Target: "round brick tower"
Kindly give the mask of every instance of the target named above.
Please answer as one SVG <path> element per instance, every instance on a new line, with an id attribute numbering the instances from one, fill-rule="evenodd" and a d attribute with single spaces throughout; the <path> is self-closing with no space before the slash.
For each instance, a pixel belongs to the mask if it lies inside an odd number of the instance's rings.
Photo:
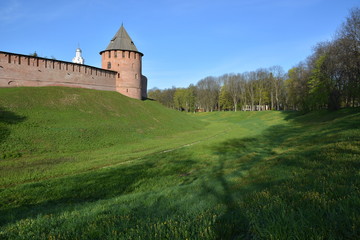
<path id="1" fill-rule="evenodd" d="M 105 50 L 100 52 L 102 60 L 102 68 L 105 69 L 112 70 L 117 72 L 116 81 L 116 90 L 122 94 L 132 98 L 139 99 L 143 99 L 147 97 L 147 81 L 146 77 L 142 75 L 142 58 L 143 54 L 138 51 L 134 43 L 122 25 L 118 31 L 110 42 L 108 46 Z"/>

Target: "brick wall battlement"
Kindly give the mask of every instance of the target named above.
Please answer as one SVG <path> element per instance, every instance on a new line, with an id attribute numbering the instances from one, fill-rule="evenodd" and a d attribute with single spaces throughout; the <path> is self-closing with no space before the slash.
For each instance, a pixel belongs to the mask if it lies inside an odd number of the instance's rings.
<path id="1" fill-rule="evenodd" d="M 116 78 L 117 72 L 96 67 L 58 60 L 12 53 L 0 51 L 0 87 L 29 86 L 63 86 L 94 89 L 101 90 L 116 91 Z"/>

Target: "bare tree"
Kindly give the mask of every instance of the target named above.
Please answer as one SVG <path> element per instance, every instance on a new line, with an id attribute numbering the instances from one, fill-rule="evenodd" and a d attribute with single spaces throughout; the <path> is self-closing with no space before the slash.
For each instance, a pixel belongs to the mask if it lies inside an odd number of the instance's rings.
<path id="1" fill-rule="evenodd" d="M 241 96 L 245 92 L 244 85 L 244 80 L 241 74 L 232 74 L 228 75 L 223 75 L 222 77 L 224 80 L 224 85 L 227 91 L 231 97 L 233 102 L 234 109 L 235 113 L 237 111 L 239 102 L 240 102 Z"/>
<path id="2" fill-rule="evenodd" d="M 266 104 L 267 100 L 268 100 L 266 95 L 267 91 L 267 87 L 266 82 L 268 81 L 269 77 L 269 73 L 267 69 L 260 69 L 256 70 L 256 82 L 255 80 L 256 87 L 256 96 L 257 102 L 260 108 L 258 109 L 261 110 L 265 110 L 261 108 L 263 104 Z"/>
<path id="3" fill-rule="evenodd" d="M 252 72 L 254 71 L 250 72 L 247 72 L 243 74 L 244 78 L 246 81 L 246 93 L 248 102 L 247 105 L 250 105 L 250 110 L 253 111 L 255 110 L 256 89 L 256 72 Z"/>
<path id="4" fill-rule="evenodd" d="M 199 105 L 207 111 L 212 111 L 215 109 L 218 102 L 218 98 L 220 91 L 221 86 L 220 85 L 218 81 L 215 77 L 207 77 L 207 78 L 200 80 L 197 84 L 197 98 Z"/>
<path id="5" fill-rule="evenodd" d="M 148 97 L 155 100 L 159 102 L 163 105 L 170 108 L 175 108 L 174 99 L 174 95 L 176 91 L 176 89 L 177 88 L 173 87 L 172 88 L 161 90 L 157 88 L 154 88 L 148 91 Z"/>
<path id="6" fill-rule="evenodd" d="M 272 110 L 275 107 L 276 110 L 280 110 L 280 105 L 281 105 L 280 101 L 281 91 L 283 90 L 284 84 L 284 78 L 285 74 L 281 66 L 274 66 L 269 69 L 270 73 L 271 71 L 270 81 L 271 101 Z"/>

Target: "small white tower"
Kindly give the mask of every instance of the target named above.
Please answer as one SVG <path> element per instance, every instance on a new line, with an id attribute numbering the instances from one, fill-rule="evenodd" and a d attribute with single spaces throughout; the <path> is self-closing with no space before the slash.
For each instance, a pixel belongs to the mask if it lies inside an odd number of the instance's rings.
<path id="1" fill-rule="evenodd" d="M 77 48 L 76 51 L 76 55 L 73 59 L 72 61 L 73 63 L 84 64 L 85 61 L 83 57 L 82 56 L 82 52 L 80 48 Z"/>

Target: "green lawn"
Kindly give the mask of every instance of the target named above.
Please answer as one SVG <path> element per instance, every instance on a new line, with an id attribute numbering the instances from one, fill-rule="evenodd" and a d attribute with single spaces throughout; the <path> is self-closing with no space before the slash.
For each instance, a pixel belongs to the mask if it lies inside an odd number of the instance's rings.
<path id="1" fill-rule="evenodd" d="M 293 112 L 221 112 L 194 114 L 184 114 L 164 108 L 155 102 L 133 100 L 116 93 L 66 88 L 15 88 L 0 90 L 0 239 L 360 239 L 360 109 L 345 109 L 335 112 L 320 111 L 303 115 Z"/>

